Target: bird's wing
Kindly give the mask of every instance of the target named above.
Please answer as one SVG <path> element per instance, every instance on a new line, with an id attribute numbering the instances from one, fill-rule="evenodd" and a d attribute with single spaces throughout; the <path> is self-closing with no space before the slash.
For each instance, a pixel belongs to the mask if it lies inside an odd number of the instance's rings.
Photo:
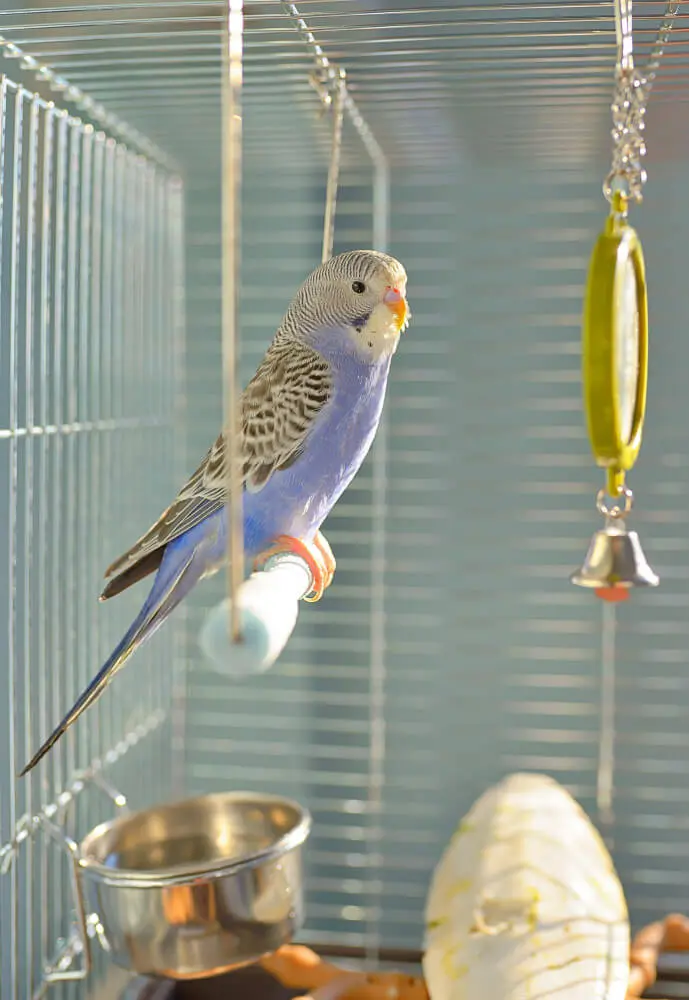
<path id="1" fill-rule="evenodd" d="M 274 472 L 287 468 L 301 456 L 313 421 L 332 395 L 332 378 L 330 366 L 320 355 L 308 347 L 277 341 L 272 345 L 242 396 L 241 405 L 242 421 L 241 454 L 243 462 L 242 475 L 244 490 L 255 493 L 264 488 Z M 201 464 L 158 520 L 128 551 L 108 568 L 105 575 L 106 583 L 101 600 L 115 595 L 157 568 L 166 545 L 197 525 L 224 505 L 226 498 L 225 438 L 220 434 Z"/>

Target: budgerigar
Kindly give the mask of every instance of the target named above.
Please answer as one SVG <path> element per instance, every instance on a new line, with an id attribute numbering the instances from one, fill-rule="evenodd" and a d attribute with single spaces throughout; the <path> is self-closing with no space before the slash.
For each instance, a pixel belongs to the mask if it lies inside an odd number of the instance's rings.
<path id="1" fill-rule="evenodd" d="M 374 440 L 382 409 L 391 359 L 410 315 L 406 297 L 406 271 L 392 256 L 369 249 L 338 254 L 319 266 L 300 287 L 258 369 L 242 395 L 243 516 L 245 553 L 258 568 L 273 552 L 297 552 L 308 563 L 315 584 L 311 599 L 318 600 L 331 581 L 336 562 L 319 528 L 356 473 Z M 109 599 L 155 571 L 154 584 L 138 616 L 102 668 L 21 774 L 29 772 L 99 695 L 137 647 L 153 634 L 198 581 L 219 569 L 227 554 L 225 437 L 221 434 L 178 496 L 145 535 L 107 570 L 101 600 Z"/>

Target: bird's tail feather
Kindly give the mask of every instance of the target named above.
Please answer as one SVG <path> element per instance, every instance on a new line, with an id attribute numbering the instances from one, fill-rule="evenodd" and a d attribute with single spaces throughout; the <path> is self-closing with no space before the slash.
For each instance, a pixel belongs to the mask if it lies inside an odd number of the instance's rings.
<path id="1" fill-rule="evenodd" d="M 20 778 L 32 770 L 83 712 L 98 699 L 114 675 L 126 662 L 134 651 L 157 631 L 172 611 L 202 576 L 203 570 L 202 559 L 195 558 L 197 550 L 191 547 L 185 558 L 179 558 L 179 551 L 169 553 L 172 558 L 163 560 L 151 590 L 140 612 L 120 642 L 100 670 L 63 719 L 20 773 Z"/>

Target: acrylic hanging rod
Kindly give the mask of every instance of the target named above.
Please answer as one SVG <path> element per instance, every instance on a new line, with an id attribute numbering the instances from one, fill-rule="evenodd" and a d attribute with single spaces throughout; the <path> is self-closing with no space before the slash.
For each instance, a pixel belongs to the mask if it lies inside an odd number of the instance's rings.
<path id="1" fill-rule="evenodd" d="M 226 472 L 228 558 L 227 565 L 227 592 L 231 599 L 228 608 L 228 626 L 233 644 L 239 644 L 242 639 L 242 618 L 239 595 L 244 579 L 243 489 L 241 443 L 242 431 L 241 396 L 238 373 L 239 359 L 240 260 L 241 240 L 243 56 L 244 50 L 244 17 L 243 0 L 227 0 L 226 22 L 223 30 L 222 107 L 223 132 L 222 137 L 222 345 L 225 452 Z"/>

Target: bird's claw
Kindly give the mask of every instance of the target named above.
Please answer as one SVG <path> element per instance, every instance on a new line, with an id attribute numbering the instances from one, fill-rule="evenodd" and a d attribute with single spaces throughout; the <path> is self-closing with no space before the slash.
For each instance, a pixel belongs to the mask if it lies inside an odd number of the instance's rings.
<path id="1" fill-rule="evenodd" d="M 336 561 L 330 545 L 324 535 L 319 530 L 314 537 L 313 543 L 320 553 L 325 564 L 326 570 L 326 579 L 324 585 L 325 590 L 331 585 L 336 568 Z"/>
<path id="2" fill-rule="evenodd" d="M 284 553 L 292 553 L 303 559 L 309 568 L 313 579 L 312 590 L 303 599 L 310 603 L 314 603 L 319 600 L 332 581 L 336 565 L 333 554 L 328 542 L 318 531 L 312 542 L 308 542 L 286 535 L 279 536 L 271 546 L 257 557 L 254 562 L 254 571 L 260 570 L 271 557 Z"/>

